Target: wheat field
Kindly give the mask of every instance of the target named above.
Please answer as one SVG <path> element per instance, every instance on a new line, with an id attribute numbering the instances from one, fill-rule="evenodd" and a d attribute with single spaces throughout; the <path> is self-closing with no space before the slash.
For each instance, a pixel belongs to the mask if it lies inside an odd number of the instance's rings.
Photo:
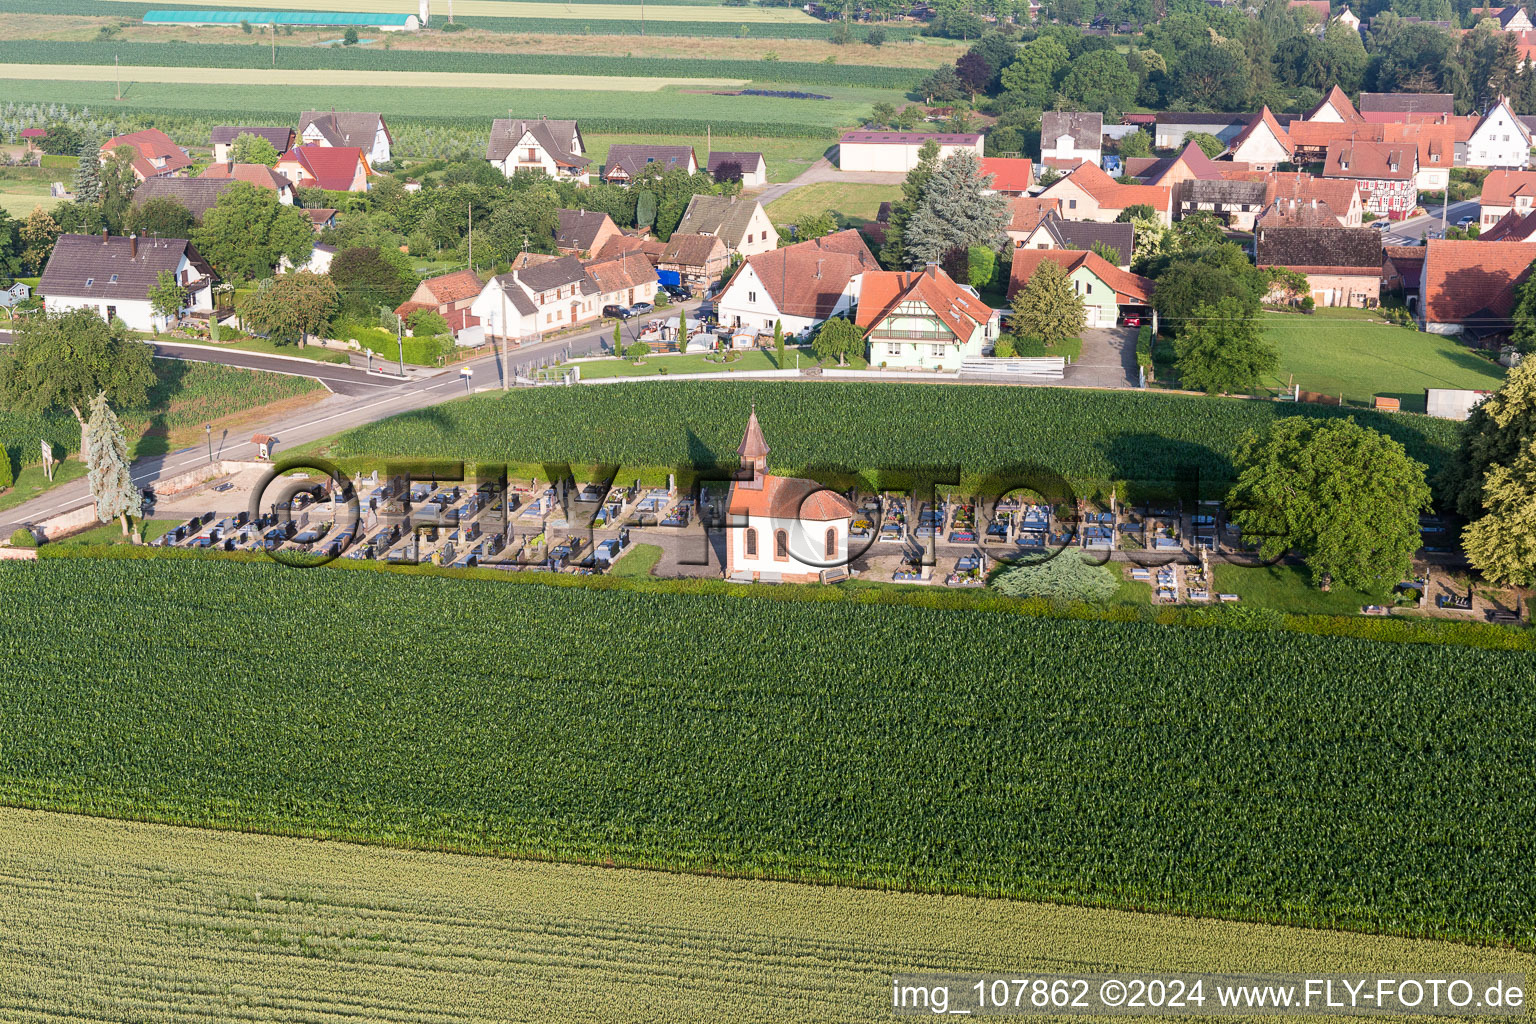
<path id="1" fill-rule="evenodd" d="M 891 974 L 936 970 L 1029 972 L 1150 971 L 1536 971 L 1536 956 L 1441 943 L 993 900 L 884 892 L 496 859 L 144 824 L 16 809 L 0 811 L 0 1019 L 21 1023 L 65 1020 L 357 1022 L 624 1021 L 842 1021 L 886 1018 Z"/>
<path id="2" fill-rule="evenodd" d="M 532 75 L 465 72 L 413 72 L 333 69 L 287 70 L 271 73 L 273 83 L 293 87 L 306 86 L 428 88 L 465 88 L 541 90 L 580 90 L 626 92 L 653 92 L 675 85 L 685 85 L 692 89 L 737 88 L 747 84 L 747 79 L 635 78 L 568 75 Z M 242 74 L 226 68 L 186 67 L 43 64 L 0 64 L 0 72 L 6 79 L 104 82 L 226 85 Z"/>

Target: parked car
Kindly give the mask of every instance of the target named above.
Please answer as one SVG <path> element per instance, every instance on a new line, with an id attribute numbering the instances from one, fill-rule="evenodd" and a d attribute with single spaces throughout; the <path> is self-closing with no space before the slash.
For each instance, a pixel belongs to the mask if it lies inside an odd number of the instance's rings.
<path id="1" fill-rule="evenodd" d="M 680 301 L 688 299 L 691 296 L 688 290 L 679 285 L 664 284 L 659 287 L 672 299 Z"/>
<path id="2" fill-rule="evenodd" d="M 1391 222 L 1384 218 L 1382 218 L 1371 222 L 1370 226 L 1380 231 L 1388 230 L 1391 226 Z"/>
<path id="3" fill-rule="evenodd" d="M 637 316 L 646 315 L 654 312 L 655 306 L 649 302 L 639 302 L 629 307 L 630 316 Z"/>
<path id="4" fill-rule="evenodd" d="M 1128 327 L 1139 327 L 1144 323 L 1143 318 L 1139 315 L 1128 315 L 1123 318 L 1123 324 Z"/>
<path id="5" fill-rule="evenodd" d="M 602 316 L 609 318 L 614 318 L 623 320 L 628 319 L 634 314 L 629 308 L 621 305 L 610 304 L 603 307 Z"/>
<path id="6" fill-rule="evenodd" d="M 1474 218 L 1470 216 L 1464 216 L 1458 220 L 1457 227 L 1463 230 L 1467 229 L 1474 221 Z"/>

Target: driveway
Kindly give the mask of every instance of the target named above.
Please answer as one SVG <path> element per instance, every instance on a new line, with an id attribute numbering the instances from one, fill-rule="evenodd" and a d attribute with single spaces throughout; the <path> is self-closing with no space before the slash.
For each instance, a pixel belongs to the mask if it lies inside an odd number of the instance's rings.
<path id="1" fill-rule="evenodd" d="M 1113 328 L 1087 329 L 1082 336 L 1082 350 L 1079 359 L 1066 368 L 1063 382 L 1068 385 L 1110 388 L 1139 387 L 1139 374 L 1137 366 L 1135 348 L 1138 332 L 1137 328 L 1117 327 Z"/>
<path id="2" fill-rule="evenodd" d="M 906 178 L 905 172 L 883 172 L 843 171 L 824 157 L 817 160 L 808 168 L 789 182 L 768 185 L 753 197 L 765 206 L 795 189 L 809 184 L 826 183 L 844 183 L 900 185 Z"/>

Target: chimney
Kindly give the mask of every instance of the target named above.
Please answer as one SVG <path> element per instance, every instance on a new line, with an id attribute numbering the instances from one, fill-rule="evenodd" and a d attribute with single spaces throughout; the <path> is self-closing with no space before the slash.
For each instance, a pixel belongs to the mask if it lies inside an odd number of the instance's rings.
<path id="1" fill-rule="evenodd" d="M 821 273 L 822 259 L 817 259 L 816 266 L 815 279 L 820 280 L 822 275 Z"/>
<path id="2" fill-rule="evenodd" d="M 108 236 L 108 228 L 103 228 L 101 232 L 101 236 L 103 244 L 107 244 Z"/>
<path id="3" fill-rule="evenodd" d="M 925 273 L 929 278 L 936 279 L 938 271 L 938 265 L 934 262 L 929 262 L 925 264 Z"/>
<path id="4" fill-rule="evenodd" d="M 130 258 L 132 259 L 137 257 L 138 244 L 138 238 L 136 234 L 132 234 L 129 236 L 130 244 Z"/>

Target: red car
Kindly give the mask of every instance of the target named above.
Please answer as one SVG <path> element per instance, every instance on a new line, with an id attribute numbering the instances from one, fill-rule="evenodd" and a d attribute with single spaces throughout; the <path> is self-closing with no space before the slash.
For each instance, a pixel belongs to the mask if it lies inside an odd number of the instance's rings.
<path id="1" fill-rule="evenodd" d="M 1144 319 L 1140 316 L 1132 315 L 1123 318 L 1123 325 L 1130 327 L 1138 327 L 1142 325 Z"/>

